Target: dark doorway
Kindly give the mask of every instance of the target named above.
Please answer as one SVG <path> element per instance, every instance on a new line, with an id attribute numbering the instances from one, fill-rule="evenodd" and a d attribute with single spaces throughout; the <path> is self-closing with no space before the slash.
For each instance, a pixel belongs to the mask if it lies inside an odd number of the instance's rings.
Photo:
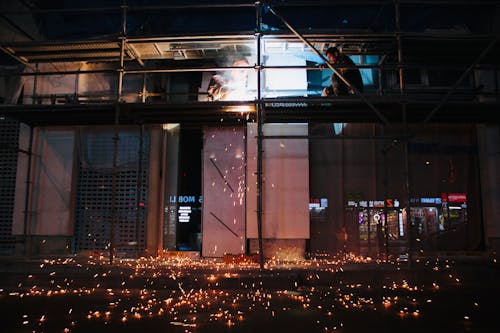
<path id="1" fill-rule="evenodd" d="M 178 211 L 177 218 L 177 249 L 187 251 L 199 251 L 201 248 L 201 163 L 202 139 L 202 130 L 199 128 L 181 128 L 180 135 L 179 160 L 179 169 L 177 207 Z"/>

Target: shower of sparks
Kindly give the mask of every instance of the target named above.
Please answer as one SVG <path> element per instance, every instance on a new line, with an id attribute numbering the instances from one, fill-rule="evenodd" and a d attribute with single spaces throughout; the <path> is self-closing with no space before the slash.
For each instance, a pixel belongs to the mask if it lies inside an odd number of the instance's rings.
<path id="1" fill-rule="evenodd" d="M 419 320 L 427 315 L 434 303 L 433 299 L 441 290 L 441 286 L 458 287 L 463 280 L 453 269 L 453 263 L 436 261 L 420 263 L 435 277 L 434 281 L 417 283 L 408 278 L 381 281 L 363 282 L 342 281 L 345 271 L 352 266 L 386 267 L 396 273 L 403 263 L 396 261 L 387 261 L 351 255 L 338 257 L 294 261 L 270 260 L 266 263 L 266 272 L 260 272 L 258 263 L 247 260 L 229 263 L 216 259 L 196 259 L 164 257 L 116 260 L 112 266 L 105 257 L 91 258 L 87 261 L 74 259 L 45 260 L 11 287 L 0 289 L 0 302 L 17 298 L 20 302 L 42 300 L 69 300 L 65 308 L 32 308 L 30 313 L 19 315 L 19 325 L 33 332 L 54 331 L 71 332 L 104 325 L 117 328 L 137 322 L 155 320 L 181 332 L 199 332 L 206 328 L 234 329 L 251 321 L 268 320 L 279 320 L 286 322 L 294 317 L 298 311 L 311 318 L 311 324 L 317 331 L 330 332 L 346 328 L 345 317 L 346 311 L 371 312 L 403 320 Z M 474 313 L 480 310 L 479 301 L 472 299 L 468 308 L 470 312 L 462 315 L 463 325 L 472 325 Z M 106 301 L 93 302 L 97 299 Z"/>

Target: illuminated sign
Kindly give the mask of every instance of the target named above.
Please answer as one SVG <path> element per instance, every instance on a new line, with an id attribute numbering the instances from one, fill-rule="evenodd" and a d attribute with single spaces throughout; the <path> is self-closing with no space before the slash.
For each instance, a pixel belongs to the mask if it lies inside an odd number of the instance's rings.
<path id="1" fill-rule="evenodd" d="M 321 209 L 320 204 L 316 203 L 310 203 L 309 206 L 309 210 L 321 210 L 322 208 Z"/>
<path id="2" fill-rule="evenodd" d="M 420 202 L 422 203 L 433 204 L 441 204 L 441 198 L 420 198 Z"/>
<path id="3" fill-rule="evenodd" d="M 466 194 L 464 193 L 442 193 L 441 196 L 442 202 L 449 202 L 464 203 L 467 201 Z"/>
<path id="4" fill-rule="evenodd" d="M 404 229 L 403 218 L 403 214 L 401 213 L 399 213 L 398 216 L 399 231 L 399 235 L 400 237 L 404 237 Z"/>
<path id="5" fill-rule="evenodd" d="M 328 205 L 327 204 L 327 199 L 323 198 L 319 199 L 315 198 L 311 198 L 310 201 L 309 206 L 309 210 L 313 210 L 320 211 L 324 210 Z"/>
<path id="6" fill-rule="evenodd" d="M 192 210 L 191 206 L 180 206 L 178 210 L 178 221 L 181 223 L 186 223 L 190 222 L 190 215 Z"/>
<path id="7" fill-rule="evenodd" d="M 411 198 L 411 203 L 415 203 L 417 204 L 419 203 L 424 204 L 438 204 L 438 205 L 442 203 L 442 198 L 434 197 L 436 198 L 428 197 L 424 197 L 420 198 Z M 444 201 L 446 201 L 445 199 Z"/>
<path id="8" fill-rule="evenodd" d="M 270 103 L 265 103 L 265 106 L 270 107 L 307 107 L 308 105 L 307 103 L 303 102 L 285 102 L 287 103 L 281 102 L 272 102 Z"/>
<path id="9" fill-rule="evenodd" d="M 197 203 L 195 202 L 201 203 L 202 201 L 202 196 L 199 196 L 197 197 L 193 195 L 182 195 L 178 196 L 174 195 L 171 195 L 169 198 L 170 203 L 177 203 L 175 202 L 182 203 Z"/>
<path id="10" fill-rule="evenodd" d="M 397 208 L 401 205 L 398 199 L 386 199 L 385 201 L 383 200 L 377 200 L 369 201 L 363 200 L 358 202 L 353 200 L 351 200 L 347 201 L 347 206 L 350 207 L 361 207 L 368 208 L 366 207 L 379 208 L 384 208 L 386 204 L 388 209 L 389 208 Z"/>

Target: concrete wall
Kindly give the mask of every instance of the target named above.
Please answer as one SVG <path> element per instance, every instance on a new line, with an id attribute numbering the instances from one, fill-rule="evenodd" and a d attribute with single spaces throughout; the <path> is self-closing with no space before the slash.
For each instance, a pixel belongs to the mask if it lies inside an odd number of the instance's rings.
<path id="1" fill-rule="evenodd" d="M 27 244 L 36 253 L 67 252 L 69 248 L 68 240 L 73 235 L 74 219 L 74 189 L 76 180 L 74 163 L 75 128 L 55 128 L 41 127 L 34 130 L 29 199 L 26 226 L 25 225 L 25 207 L 27 164 L 27 156 L 21 153 L 18 165 L 16 196 L 14 212 L 13 235 L 23 235 L 26 227 L 27 240 L 32 240 L 33 244 Z M 20 149 L 27 149 L 29 130 L 24 128 L 20 135 Z M 48 239 L 53 239 L 49 243 Z"/>

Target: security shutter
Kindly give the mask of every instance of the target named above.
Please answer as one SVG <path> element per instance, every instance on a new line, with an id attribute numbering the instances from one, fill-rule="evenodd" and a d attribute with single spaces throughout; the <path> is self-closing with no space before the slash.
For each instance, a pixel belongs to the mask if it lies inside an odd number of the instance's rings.
<path id="1" fill-rule="evenodd" d="M 112 130 L 81 129 L 78 138 L 77 144 L 79 152 L 75 240 L 75 251 L 104 251 L 109 250 L 112 215 L 112 188 L 114 143 Z M 143 136 L 142 151 L 142 170 L 139 171 L 140 131 L 120 131 L 118 145 L 115 195 L 116 214 L 114 232 L 116 254 L 130 255 L 145 248 L 146 210 L 147 200 L 149 152 L 149 136 L 146 132 Z M 139 219 L 137 222 L 137 205 L 139 199 Z"/>

